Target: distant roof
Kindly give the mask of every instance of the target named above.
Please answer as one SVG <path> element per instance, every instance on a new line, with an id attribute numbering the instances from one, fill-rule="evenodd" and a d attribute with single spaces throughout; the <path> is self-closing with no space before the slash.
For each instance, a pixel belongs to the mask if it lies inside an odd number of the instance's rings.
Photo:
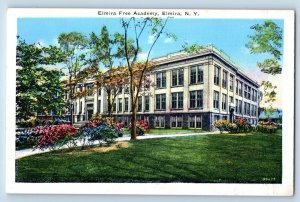
<path id="1" fill-rule="evenodd" d="M 278 119 L 282 117 L 282 110 L 280 109 L 275 110 L 273 113 L 272 113 L 268 115 L 265 111 L 262 111 L 259 116 L 259 119 Z"/>

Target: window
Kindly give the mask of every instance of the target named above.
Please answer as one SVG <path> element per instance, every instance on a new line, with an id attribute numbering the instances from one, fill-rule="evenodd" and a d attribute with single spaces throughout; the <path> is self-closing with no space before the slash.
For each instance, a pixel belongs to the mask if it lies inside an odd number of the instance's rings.
<path id="1" fill-rule="evenodd" d="M 229 96 L 230 100 L 229 98 L 229 103 L 234 103 L 233 98 L 232 96 Z"/>
<path id="2" fill-rule="evenodd" d="M 242 102 L 243 101 L 239 100 L 239 114 L 242 114 L 242 110 L 243 106 L 242 107 Z"/>
<path id="3" fill-rule="evenodd" d="M 79 114 L 82 114 L 83 110 L 84 112 L 82 101 L 80 101 L 79 110 Z"/>
<path id="4" fill-rule="evenodd" d="M 203 108 L 203 90 L 199 90 L 197 91 L 190 91 L 190 108 Z"/>
<path id="5" fill-rule="evenodd" d="M 128 112 L 129 107 L 128 104 L 128 98 L 124 98 L 124 105 L 125 103 L 124 107 L 124 111 Z"/>
<path id="6" fill-rule="evenodd" d="M 189 116 L 188 119 L 189 124 L 189 128 L 202 128 L 202 116 L 196 115 L 197 116 L 192 115 L 194 116 Z"/>
<path id="7" fill-rule="evenodd" d="M 166 86 L 166 72 L 159 72 L 161 73 L 157 73 L 156 76 L 156 87 L 159 88 L 165 88 Z"/>
<path id="8" fill-rule="evenodd" d="M 238 108 L 238 99 L 236 99 L 235 102 L 235 112 L 237 115 L 239 111 Z"/>
<path id="9" fill-rule="evenodd" d="M 122 112 L 122 98 L 119 98 L 118 101 L 118 111 L 121 112 Z"/>
<path id="10" fill-rule="evenodd" d="M 244 102 L 244 115 L 248 114 L 247 113 L 247 104 L 248 103 Z"/>
<path id="11" fill-rule="evenodd" d="M 172 96 L 171 95 L 172 99 L 172 109 L 182 109 L 183 107 L 183 92 L 179 92 L 177 93 L 173 93 L 171 94 Z"/>
<path id="12" fill-rule="evenodd" d="M 254 106 L 254 111 L 253 109 L 254 113 L 253 111 L 253 116 L 257 116 L 257 106 Z"/>
<path id="13" fill-rule="evenodd" d="M 156 94 L 156 110 L 165 110 L 166 108 L 166 94 Z"/>
<path id="14" fill-rule="evenodd" d="M 124 91 L 125 94 L 129 93 L 129 86 L 125 86 Z"/>
<path id="15" fill-rule="evenodd" d="M 165 127 L 165 117 L 163 116 L 156 116 L 154 120 L 155 126 L 156 127 Z"/>
<path id="16" fill-rule="evenodd" d="M 196 66 L 191 66 L 190 69 L 190 84 L 204 83 L 203 82 L 203 66 L 199 66 L 200 65 Z"/>
<path id="17" fill-rule="evenodd" d="M 98 95 L 101 96 L 101 93 L 102 89 L 100 87 L 98 90 Z"/>
<path id="18" fill-rule="evenodd" d="M 183 68 L 180 69 L 172 70 L 172 86 L 181 86 L 183 85 L 184 77 L 184 72 Z"/>
<path id="19" fill-rule="evenodd" d="M 171 127 L 175 128 L 179 128 L 183 126 L 182 125 L 183 120 L 182 116 L 171 116 Z"/>
<path id="20" fill-rule="evenodd" d="M 247 98 L 248 91 L 248 87 L 247 84 L 244 84 L 244 98 Z"/>
<path id="21" fill-rule="evenodd" d="M 87 109 L 89 110 L 93 110 L 93 104 L 91 103 L 89 104 L 87 104 Z"/>
<path id="22" fill-rule="evenodd" d="M 250 115 L 253 116 L 254 116 L 254 105 L 250 105 Z"/>
<path id="23" fill-rule="evenodd" d="M 247 99 L 249 99 L 250 101 L 251 97 L 251 87 L 249 85 L 248 88 Z"/>
<path id="24" fill-rule="evenodd" d="M 100 113 L 101 109 L 101 100 L 98 100 L 97 107 L 97 112 Z"/>
<path id="25" fill-rule="evenodd" d="M 145 111 L 148 112 L 150 108 L 150 101 L 149 96 L 145 96 Z"/>
<path id="26" fill-rule="evenodd" d="M 138 99 L 138 112 L 141 112 L 142 110 L 142 96 L 139 96 Z"/>
<path id="27" fill-rule="evenodd" d="M 227 89 L 228 77 L 228 72 L 224 70 L 223 70 L 222 85 L 223 88 Z"/>
<path id="28" fill-rule="evenodd" d="M 219 85 L 220 77 L 220 67 L 216 66 L 214 68 L 214 83 L 215 85 Z"/>
<path id="29" fill-rule="evenodd" d="M 236 78 L 236 93 L 238 96 L 239 88 L 238 90 L 239 82 Z"/>
<path id="30" fill-rule="evenodd" d="M 238 92 L 239 96 L 241 96 L 242 98 L 243 94 L 243 86 L 242 88 L 243 84 L 243 83 L 239 81 L 239 85 L 238 88 L 239 94 Z"/>
<path id="31" fill-rule="evenodd" d="M 247 115 L 251 116 L 250 115 L 250 103 L 247 103 Z"/>
<path id="32" fill-rule="evenodd" d="M 113 107 L 112 111 L 115 112 L 116 110 L 116 102 L 113 103 Z"/>
<path id="33" fill-rule="evenodd" d="M 222 94 L 222 110 L 225 111 L 227 110 L 227 95 L 226 94 Z"/>
<path id="34" fill-rule="evenodd" d="M 257 91 L 253 89 L 252 90 L 252 100 L 255 102 L 257 102 Z"/>
<path id="35" fill-rule="evenodd" d="M 75 105 L 73 109 L 74 114 L 78 113 L 77 112 L 77 102 L 75 102 Z"/>
<path id="36" fill-rule="evenodd" d="M 88 85 L 86 86 L 87 96 L 93 96 L 93 91 L 92 87 L 94 87 L 92 85 Z"/>
<path id="37" fill-rule="evenodd" d="M 213 99 L 213 107 L 216 109 L 220 108 L 219 107 L 219 92 L 215 91 L 214 90 Z"/>
<path id="38" fill-rule="evenodd" d="M 229 90 L 233 92 L 234 90 L 234 77 L 231 73 L 230 75 L 230 79 L 229 86 Z"/>

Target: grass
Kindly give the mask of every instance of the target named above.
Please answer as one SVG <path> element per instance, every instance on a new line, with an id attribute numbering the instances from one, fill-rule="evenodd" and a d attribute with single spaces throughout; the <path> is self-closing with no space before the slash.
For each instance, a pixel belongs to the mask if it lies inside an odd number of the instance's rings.
<path id="1" fill-rule="evenodd" d="M 276 134 L 271 134 L 255 133 L 240 135 L 215 135 L 152 139 L 139 140 L 117 148 L 99 151 L 95 148 L 83 151 L 75 150 L 64 150 L 30 156 L 16 160 L 16 181 L 19 182 L 184 182 L 207 183 L 281 183 L 282 161 L 282 154 L 281 131 Z"/>

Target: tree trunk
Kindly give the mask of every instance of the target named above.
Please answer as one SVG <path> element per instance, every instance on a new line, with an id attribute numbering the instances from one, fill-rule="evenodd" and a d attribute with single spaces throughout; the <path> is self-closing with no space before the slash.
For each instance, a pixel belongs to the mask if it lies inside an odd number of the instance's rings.
<path id="1" fill-rule="evenodd" d="M 111 90 L 107 90 L 108 105 L 108 117 L 110 117 L 111 119 L 112 114 L 112 110 L 111 95 Z"/>
<path id="2" fill-rule="evenodd" d="M 136 116 L 137 114 L 136 105 L 137 104 L 133 103 L 135 101 L 132 101 L 131 108 L 132 106 L 132 111 L 131 126 L 131 140 L 135 140 L 137 139 L 136 128 Z"/>
<path id="3" fill-rule="evenodd" d="M 72 78 L 70 75 L 69 80 L 70 87 L 69 90 L 69 102 L 70 116 L 70 123 L 73 124 L 73 105 L 72 100 L 71 96 L 72 98 L 73 89 L 71 84 Z"/>

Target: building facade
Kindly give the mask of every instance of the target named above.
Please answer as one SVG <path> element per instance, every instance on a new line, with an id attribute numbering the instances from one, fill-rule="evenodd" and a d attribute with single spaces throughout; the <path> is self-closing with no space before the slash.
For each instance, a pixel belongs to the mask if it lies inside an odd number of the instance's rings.
<path id="1" fill-rule="evenodd" d="M 209 45 L 204 47 L 196 53 L 190 54 L 183 52 L 178 52 L 162 57 L 154 59 L 156 66 L 150 73 L 150 77 L 154 84 L 148 87 L 143 89 L 138 98 L 138 119 L 148 119 L 150 127 L 163 128 L 200 128 L 211 131 L 213 122 L 219 119 L 226 119 L 231 121 L 238 117 L 245 117 L 250 124 L 256 124 L 258 120 L 258 112 L 260 97 L 258 82 L 248 76 L 224 53 L 213 46 Z M 75 122 L 91 119 L 92 114 L 99 112 L 102 114 L 107 114 L 107 96 L 104 90 L 100 89 L 97 93 L 92 93 L 85 97 L 74 101 L 73 112 Z M 116 98 L 113 109 L 113 114 L 118 120 L 124 122 L 126 126 L 130 121 L 130 97 L 127 89 L 123 89 Z M 91 81 L 77 88 L 91 88 L 92 83 Z"/>

